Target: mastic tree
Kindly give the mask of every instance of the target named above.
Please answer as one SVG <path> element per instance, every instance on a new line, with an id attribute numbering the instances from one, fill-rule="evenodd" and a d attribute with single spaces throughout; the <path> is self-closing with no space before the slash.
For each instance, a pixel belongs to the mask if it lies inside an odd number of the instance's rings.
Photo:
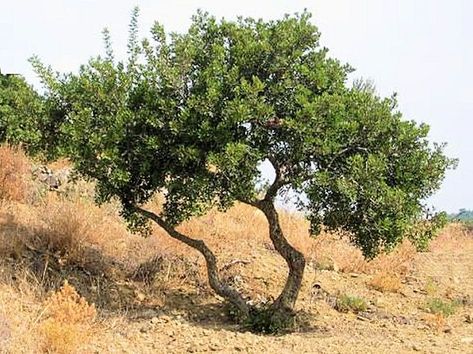
<path id="1" fill-rule="evenodd" d="M 14 145 L 19 145 L 31 155 L 41 155 L 46 158 L 53 159 L 61 154 L 60 147 L 64 145 L 61 139 L 62 135 L 59 130 L 63 122 L 64 113 L 63 108 L 57 101 L 57 97 L 51 94 L 47 100 L 30 85 L 27 82 L 21 75 L 15 74 L 2 74 L 0 71 L 0 143 L 6 143 Z"/>
<path id="2" fill-rule="evenodd" d="M 106 202 L 115 197 L 121 202 L 122 213 L 134 228 L 144 227 L 151 219 L 172 237 L 199 251 L 205 259 L 211 288 L 240 311 L 241 316 L 260 330 L 273 331 L 290 323 L 304 274 L 305 260 L 303 254 L 289 243 L 280 225 L 275 202 L 280 194 L 291 189 L 298 197 L 297 206 L 310 220 L 312 234 L 317 235 L 322 227 L 343 232 L 369 257 L 390 249 L 407 236 L 422 245 L 433 236 L 432 230 L 438 218 L 425 219 L 423 201 L 439 187 L 445 172 L 455 162 L 443 155 L 442 146 L 427 141 L 428 126 L 405 120 L 397 110 L 395 97 L 383 98 L 377 96 L 371 84 L 348 85 L 348 76 L 352 69 L 329 56 L 319 43 L 319 33 L 307 12 L 272 21 L 239 18 L 235 21 L 219 20 L 201 11 L 195 15 L 187 32 L 167 34 L 158 22 L 151 29 L 151 39 L 138 40 L 138 9 L 134 10 L 131 21 L 127 60 L 119 61 L 114 58 L 109 32 L 104 30 L 105 56 L 93 58 L 77 72 L 58 76 L 36 58 L 31 61 L 48 89 L 48 99 L 53 98 L 62 114 L 60 131 L 66 144 L 64 150 L 74 163 L 78 172 L 96 181 L 97 202 Z M 220 278 L 215 255 L 197 235 L 186 235 L 175 229 L 181 222 L 214 208 L 225 210 L 237 202 L 245 203 L 262 211 L 267 218 L 270 238 L 275 248 L 288 264 L 288 276 L 281 294 L 266 308 L 254 308 L 246 298 Z M 156 214 L 143 206 L 155 193 L 161 193 L 165 200 L 162 213 Z M 261 183 L 261 165 L 268 161 L 274 170 L 275 178 L 266 185 Z M 418 222 L 428 225 L 419 233 Z"/>
<path id="3" fill-rule="evenodd" d="M 5 142 L 16 145 L 21 145 L 30 152 L 37 152 L 41 144 L 41 130 L 39 122 L 43 114 L 43 103 L 41 97 L 25 80 L 21 75 L 3 74 L 0 71 L 0 143 Z"/>

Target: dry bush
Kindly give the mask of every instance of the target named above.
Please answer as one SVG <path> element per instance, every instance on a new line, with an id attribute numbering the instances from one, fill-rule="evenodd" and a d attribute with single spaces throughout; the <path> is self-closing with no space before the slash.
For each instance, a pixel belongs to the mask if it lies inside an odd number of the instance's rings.
<path id="1" fill-rule="evenodd" d="M 314 262 L 316 269 L 325 269 L 339 271 L 349 273 L 353 272 L 358 273 L 366 272 L 367 264 L 360 250 L 350 244 L 346 238 L 342 238 L 334 234 L 323 233 L 316 237 L 308 258 Z"/>
<path id="2" fill-rule="evenodd" d="M 406 240 L 399 245 L 391 252 L 387 253 L 383 253 L 378 256 L 367 264 L 367 271 L 370 273 L 375 273 L 382 271 L 394 275 L 405 276 L 408 272 L 412 265 L 414 260 L 417 253 L 415 248 L 410 241 Z"/>
<path id="3" fill-rule="evenodd" d="M 385 272 L 380 272 L 373 277 L 368 283 L 368 286 L 376 290 L 383 292 L 398 292 L 401 287 L 401 277 L 397 274 L 392 274 Z"/>
<path id="4" fill-rule="evenodd" d="M 422 319 L 426 324 L 429 328 L 433 329 L 437 332 L 440 333 L 445 327 L 447 323 L 446 318 L 442 313 L 436 313 L 434 314 L 426 314 L 422 316 Z"/>
<path id="5" fill-rule="evenodd" d="M 89 208 L 90 204 L 82 201 L 68 201 L 57 198 L 48 198 L 44 204 L 39 207 L 39 212 L 43 226 L 37 230 L 37 235 L 34 241 L 36 248 L 50 252 L 60 257 L 65 261 L 76 262 L 80 262 L 83 255 L 83 251 L 86 244 L 91 242 L 94 235 L 94 226 L 91 219 Z"/>
<path id="6" fill-rule="evenodd" d="M 460 223 L 450 223 L 441 231 L 437 238 L 436 238 L 430 243 L 429 250 L 433 252 L 453 252 L 464 251 L 473 248 L 473 237 L 470 231 L 466 228 L 464 224 Z"/>
<path id="7" fill-rule="evenodd" d="M 93 327 L 96 316 L 96 310 L 94 305 L 88 304 L 86 300 L 77 293 L 76 290 L 65 281 L 61 289 L 46 300 L 45 307 L 45 312 L 46 318 L 40 323 L 40 329 L 43 339 L 42 345 L 44 351 L 55 353 L 72 353 L 78 351 L 79 348 L 87 343 L 93 333 Z"/>
<path id="8" fill-rule="evenodd" d="M 28 195 L 28 178 L 27 178 L 30 167 L 29 162 L 25 154 L 21 149 L 12 147 L 7 145 L 0 145 L 0 200 L 24 201 Z"/>

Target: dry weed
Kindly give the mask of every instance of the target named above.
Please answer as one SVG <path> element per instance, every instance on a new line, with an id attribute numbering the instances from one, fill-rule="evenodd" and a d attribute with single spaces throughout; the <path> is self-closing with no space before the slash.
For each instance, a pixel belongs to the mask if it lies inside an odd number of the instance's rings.
<path id="1" fill-rule="evenodd" d="M 74 288 L 65 281 L 60 290 L 49 297 L 46 301 L 44 310 L 47 318 L 40 323 L 40 331 L 43 337 L 43 350 L 47 352 L 58 353 L 74 353 L 90 339 L 96 316 L 96 310 L 94 305 L 88 304 L 86 300 L 79 295 Z"/>
<path id="2" fill-rule="evenodd" d="M 316 268 L 321 268 L 344 272 L 347 273 L 364 273 L 367 269 L 367 263 L 360 251 L 350 244 L 347 239 L 341 238 L 337 235 L 325 233 L 320 234 L 322 235 L 317 236 L 308 257 L 310 259 L 316 264 Z"/>
<path id="3" fill-rule="evenodd" d="M 460 223 L 450 223 L 440 232 L 439 236 L 430 243 L 429 250 L 433 252 L 453 252 L 464 251 L 466 246 L 471 248 L 472 244 L 473 237 L 470 231 L 466 228 L 464 224 Z"/>
<path id="4" fill-rule="evenodd" d="M 55 198 L 50 198 L 40 207 L 39 212 L 43 224 L 43 228 L 39 229 L 35 242 L 37 248 L 46 250 L 62 258 L 63 260 L 73 262 L 79 262 L 82 258 L 85 245 L 91 241 L 94 234 L 94 227 L 90 215 L 89 203 L 78 201 L 66 201 Z"/>
<path id="5" fill-rule="evenodd" d="M 6 145 L 0 145 L 0 200 L 24 201 L 28 194 L 28 188 L 27 177 L 30 167 L 29 162 L 24 152 L 20 148 L 16 148 Z"/>
<path id="6" fill-rule="evenodd" d="M 391 274 L 396 274 L 400 276 L 405 276 L 408 272 L 412 264 L 417 253 L 415 248 L 412 243 L 406 240 L 399 245 L 390 253 L 385 253 L 381 254 L 367 264 L 367 273 L 375 273 L 381 271 Z"/>
<path id="7" fill-rule="evenodd" d="M 394 293 L 399 291 L 401 287 L 401 277 L 397 274 L 393 274 L 385 272 L 380 272 L 373 277 L 368 283 L 368 286 L 372 288 L 381 292 L 392 292 Z"/>
<path id="8" fill-rule="evenodd" d="M 437 332 L 440 333 L 445 327 L 447 323 L 445 316 L 441 313 L 436 313 L 434 314 L 426 314 L 422 316 L 422 319 L 426 324 L 429 328 L 433 329 Z"/>

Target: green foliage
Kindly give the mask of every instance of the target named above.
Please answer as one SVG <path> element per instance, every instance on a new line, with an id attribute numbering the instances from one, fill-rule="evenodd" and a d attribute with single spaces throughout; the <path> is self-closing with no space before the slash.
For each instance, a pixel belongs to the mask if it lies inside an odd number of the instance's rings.
<path id="1" fill-rule="evenodd" d="M 243 324 L 244 327 L 255 333 L 278 334 L 292 329 L 295 325 L 295 318 L 296 314 L 292 311 L 283 312 L 275 312 L 270 306 L 253 307 L 250 314 Z"/>
<path id="2" fill-rule="evenodd" d="M 335 309 L 340 312 L 345 312 L 343 313 L 350 312 L 350 311 L 356 313 L 364 311 L 366 311 L 367 307 L 367 303 L 364 299 L 360 297 L 343 294 L 339 297 L 338 297 L 335 305 Z"/>
<path id="3" fill-rule="evenodd" d="M 41 97 L 36 93 L 32 87 L 27 84 L 23 77 L 16 75 L 4 75 L 0 73 L 0 142 L 5 142 L 16 145 L 22 145 L 28 152 L 38 152 L 41 146 L 41 120 L 43 116 L 43 103 Z"/>
<path id="4" fill-rule="evenodd" d="M 446 317 L 452 315 L 456 312 L 456 310 L 460 304 L 458 301 L 445 301 L 439 298 L 434 298 L 427 300 L 427 301 L 425 305 L 425 309 L 431 313 L 436 314 L 441 314 Z"/>
<path id="5" fill-rule="evenodd" d="M 391 249 L 407 234 L 424 242 L 432 237 L 432 223 L 427 223 L 420 236 L 411 227 L 424 218 L 422 202 L 440 186 L 445 171 L 454 162 L 443 155 L 443 145 L 429 144 L 427 125 L 404 120 L 396 108 L 396 99 L 377 97 L 373 85 L 358 83 L 353 87 L 347 87 L 347 76 L 353 69 L 326 55 L 328 50 L 319 46 L 319 31 L 310 21 L 310 14 L 306 12 L 274 21 L 267 21 L 241 18 L 235 22 L 217 19 L 201 12 L 196 14 L 187 33 L 167 35 L 158 22 L 151 29 L 151 40 L 137 38 L 138 11 L 134 10 L 131 22 L 127 61 L 115 61 L 109 31 L 104 31 L 106 56 L 93 58 L 76 73 L 58 76 L 36 58 L 32 60 L 47 89 L 47 101 L 55 115 L 52 131 L 60 133 L 63 153 L 71 157 L 80 173 L 97 181 L 97 198 L 100 203 L 117 197 L 121 202 L 124 214 L 137 228 L 145 222 L 134 213 L 133 206 L 145 203 L 156 191 L 165 194 L 164 210 L 161 216 L 169 223 L 176 225 L 215 206 L 225 209 L 237 201 L 254 202 L 258 195 L 259 166 L 265 161 L 270 161 L 280 178 L 275 193 L 290 189 L 300 193 L 299 207 L 307 213 L 314 235 L 324 225 L 331 229 L 346 231 L 367 257 L 372 257 L 383 249 Z"/>

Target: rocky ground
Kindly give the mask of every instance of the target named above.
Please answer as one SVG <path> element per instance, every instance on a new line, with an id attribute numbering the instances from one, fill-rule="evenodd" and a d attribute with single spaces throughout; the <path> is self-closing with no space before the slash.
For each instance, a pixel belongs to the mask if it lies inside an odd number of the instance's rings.
<path id="1" fill-rule="evenodd" d="M 228 324 L 217 306 L 213 309 L 212 302 L 197 305 L 191 312 L 202 310 L 213 315 L 204 320 L 191 320 L 186 310 L 175 307 L 164 312 L 145 311 L 140 319 L 126 319 L 108 328 L 105 335 L 92 346 L 99 352 L 134 353 L 154 353 L 158 352 L 181 353 L 188 352 L 193 353 L 210 352 L 233 353 L 237 352 L 252 353 L 402 353 L 416 352 L 433 353 L 473 353 L 473 297 L 473 238 L 468 247 L 447 252 L 437 251 L 417 255 L 412 270 L 399 293 L 384 293 L 368 289 L 366 285 L 369 276 L 361 274 L 345 274 L 333 271 L 307 272 L 308 279 L 317 278 L 318 282 L 334 293 L 338 290 L 362 296 L 371 303 L 372 312 L 360 314 L 338 312 L 324 300 L 310 301 L 310 295 L 306 287 L 298 306 L 302 316 L 308 317 L 308 324 L 302 325 L 299 332 L 277 336 L 263 336 L 241 331 L 238 327 Z M 445 291 L 464 300 L 464 304 L 460 305 L 455 314 L 437 323 L 423 307 L 429 296 L 445 296 Z M 434 290 L 425 289 L 432 281 Z M 429 295 L 430 290 L 436 293 Z"/>

